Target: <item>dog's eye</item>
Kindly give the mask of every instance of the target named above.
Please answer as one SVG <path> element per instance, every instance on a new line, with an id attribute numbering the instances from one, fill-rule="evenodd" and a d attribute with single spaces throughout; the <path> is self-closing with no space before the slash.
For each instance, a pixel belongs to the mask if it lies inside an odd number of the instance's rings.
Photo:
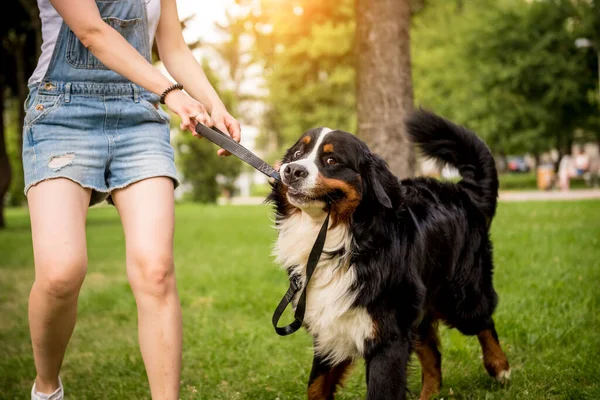
<path id="1" fill-rule="evenodd" d="M 328 159 L 327 157 L 326 163 L 330 165 L 333 165 L 337 163 L 337 162 L 334 158 L 330 157 Z"/>
<path id="2" fill-rule="evenodd" d="M 299 158 L 302 154 L 303 153 L 299 150 L 295 152 L 293 156 L 293 159 L 295 159 Z"/>

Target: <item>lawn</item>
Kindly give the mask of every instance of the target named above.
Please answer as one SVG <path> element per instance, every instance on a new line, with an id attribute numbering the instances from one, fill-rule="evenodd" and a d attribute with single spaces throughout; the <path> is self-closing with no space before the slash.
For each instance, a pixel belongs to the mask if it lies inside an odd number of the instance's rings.
<path id="1" fill-rule="evenodd" d="M 496 268 L 495 280 L 500 302 L 496 315 L 497 329 L 512 366 L 512 381 L 506 388 L 492 381 L 483 369 L 477 340 L 446 329 L 442 331 L 444 384 L 441 399 L 600 399 L 600 201 L 561 203 L 501 203 L 493 228 Z M 180 205 L 177 209 L 177 226 L 175 244 L 178 282 L 184 317 L 184 364 L 180 399 L 303 399 L 312 357 L 311 341 L 304 331 L 285 338 L 277 337 L 271 326 L 272 312 L 287 286 L 285 274 L 274 266 L 269 253 L 274 236 L 267 208 L 259 206 L 231 207 Z M 136 307 L 125 277 L 123 235 L 115 210 L 104 207 L 90 209 L 88 224 L 89 270 L 80 298 L 78 323 L 67 354 L 62 373 L 69 399 L 137 399 L 150 398 L 136 339 Z M 8 229 L 0 233 L 0 399 L 26 399 L 31 386 L 34 371 L 27 325 L 27 296 L 33 277 L 31 242 L 27 212 L 21 209 L 8 211 Z M 363 399 L 365 394 L 364 373 L 361 362 L 339 394 L 338 399 Z M 410 388 L 417 394 L 421 386 L 418 362 L 411 366 Z"/>

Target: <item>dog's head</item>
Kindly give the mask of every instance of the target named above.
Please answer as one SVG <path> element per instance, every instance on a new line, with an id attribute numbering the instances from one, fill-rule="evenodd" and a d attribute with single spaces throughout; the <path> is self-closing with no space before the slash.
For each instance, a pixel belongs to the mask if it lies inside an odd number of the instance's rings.
<path id="1" fill-rule="evenodd" d="M 371 208 L 393 208 L 396 197 L 397 179 L 391 174 L 383 160 L 370 152 L 366 144 L 350 133 L 326 128 L 317 128 L 305 132 L 300 138 L 286 153 L 282 161 L 279 171 L 283 182 L 275 184 L 271 197 L 278 205 L 280 212 L 284 214 L 299 210 L 309 213 L 321 213 L 326 207 L 327 202 L 331 202 L 332 214 L 336 224 L 349 219 L 359 206 L 366 205 Z"/>

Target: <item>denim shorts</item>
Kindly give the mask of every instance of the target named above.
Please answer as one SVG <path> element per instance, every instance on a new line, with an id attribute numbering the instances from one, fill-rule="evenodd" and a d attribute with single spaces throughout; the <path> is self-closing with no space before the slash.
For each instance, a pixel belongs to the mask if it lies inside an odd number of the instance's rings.
<path id="1" fill-rule="evenodd" d="M 179 184 L 174 159 L 174 151 L 170 143 L 170 126 L 169 115 L 158 106 L 158 96 L 130 83 L 61 83 L 54 82 L 41 85 L 31 85 L 29 97 L 25 105 L 26 111 L 23 136 L 23 163 L 25 178 L 25 195 L 33 185 L 46 180 L 56 178 L 67 178 L 92 191 L 91 204 L 99 203 L 108 197 L 111 192 L 147 178 L 162 176 L 172 178 L 175 187 Z"/>

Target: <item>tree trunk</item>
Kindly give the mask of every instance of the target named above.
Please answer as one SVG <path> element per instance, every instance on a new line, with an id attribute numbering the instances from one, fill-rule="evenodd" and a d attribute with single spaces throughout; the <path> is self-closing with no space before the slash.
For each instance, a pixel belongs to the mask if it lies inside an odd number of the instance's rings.
<path id="1" fill-rule="evenodd" d="M 16 68 L 17 88 L 17 93 L 18 115 L 17 113 L 19 133 L 22 131 L 25 113 L 23 105 L 26 99 L 27 93 L 27 78 L 25 75 L 26 66 L 25 51 L 26 34 L 17 35 L 16 41 L 14 43 L 14 56 Z M 16 143 L 19 154 L 22 152 L 22 135 L 16 135 L 17 143 Z"/>
<path id="2" fill-rule="evenodd" d="M 5 197 L 11 182 L 11 169 L 9 159 L 6 150 L 4 114 L 4 86 L 0 81 L 0 229 L 5 227 L 4 211 Z"/>
<path id="3" fill-rule="evenodd" d="M 356 16 L 357 22 L 355 44 L 357 63 L 357 98 L 358 134 L 370 147 L 373 152 L 378 154 L 387 161 L 392 172 L 402 178 L 413 176 L 415 161 L 413 148 L 407 138 L 404 120 L 413 110 L 413 93 L 411 77 L 410 46 L 410 0 L 356 0 Z"/>
<path id="4" fill-rule="evenodd" d="M 16 152 L 19 156 L 14 159 L 12 182 L 16 185 L 22 188 L 24 182 L 21 153 L 22 155 L 22 148 L 23 138 L 22 136 L 25 113 L 23 105 L 26 99 L 28 90 L 27 85 L 26 67 L 27 67 L 25 50 L 26 42 L 26 34 L 15 34 L 8 37 L 9 42 L 12 47 L 13 59 L 15 63 L 16 79 L 16 115 L 17 135 L 14 137 Z M 16 190 L 11 193 L 10 205 L 19 206 L 25 202 L 25 198 L 21 190 Z"/>
<path id="5" fill-rule="evenodd" d="M 35 32 L 36 56 L 36 60 L 38 59 L 41 53 L 41 48 L 43 40 L 42 36 L 41 27 L 41 21 L 39 17 L 39 9 L 35 0 L 20 0 L 20 4 L 26 11 L 30 18 L 32 31 Z"/>

